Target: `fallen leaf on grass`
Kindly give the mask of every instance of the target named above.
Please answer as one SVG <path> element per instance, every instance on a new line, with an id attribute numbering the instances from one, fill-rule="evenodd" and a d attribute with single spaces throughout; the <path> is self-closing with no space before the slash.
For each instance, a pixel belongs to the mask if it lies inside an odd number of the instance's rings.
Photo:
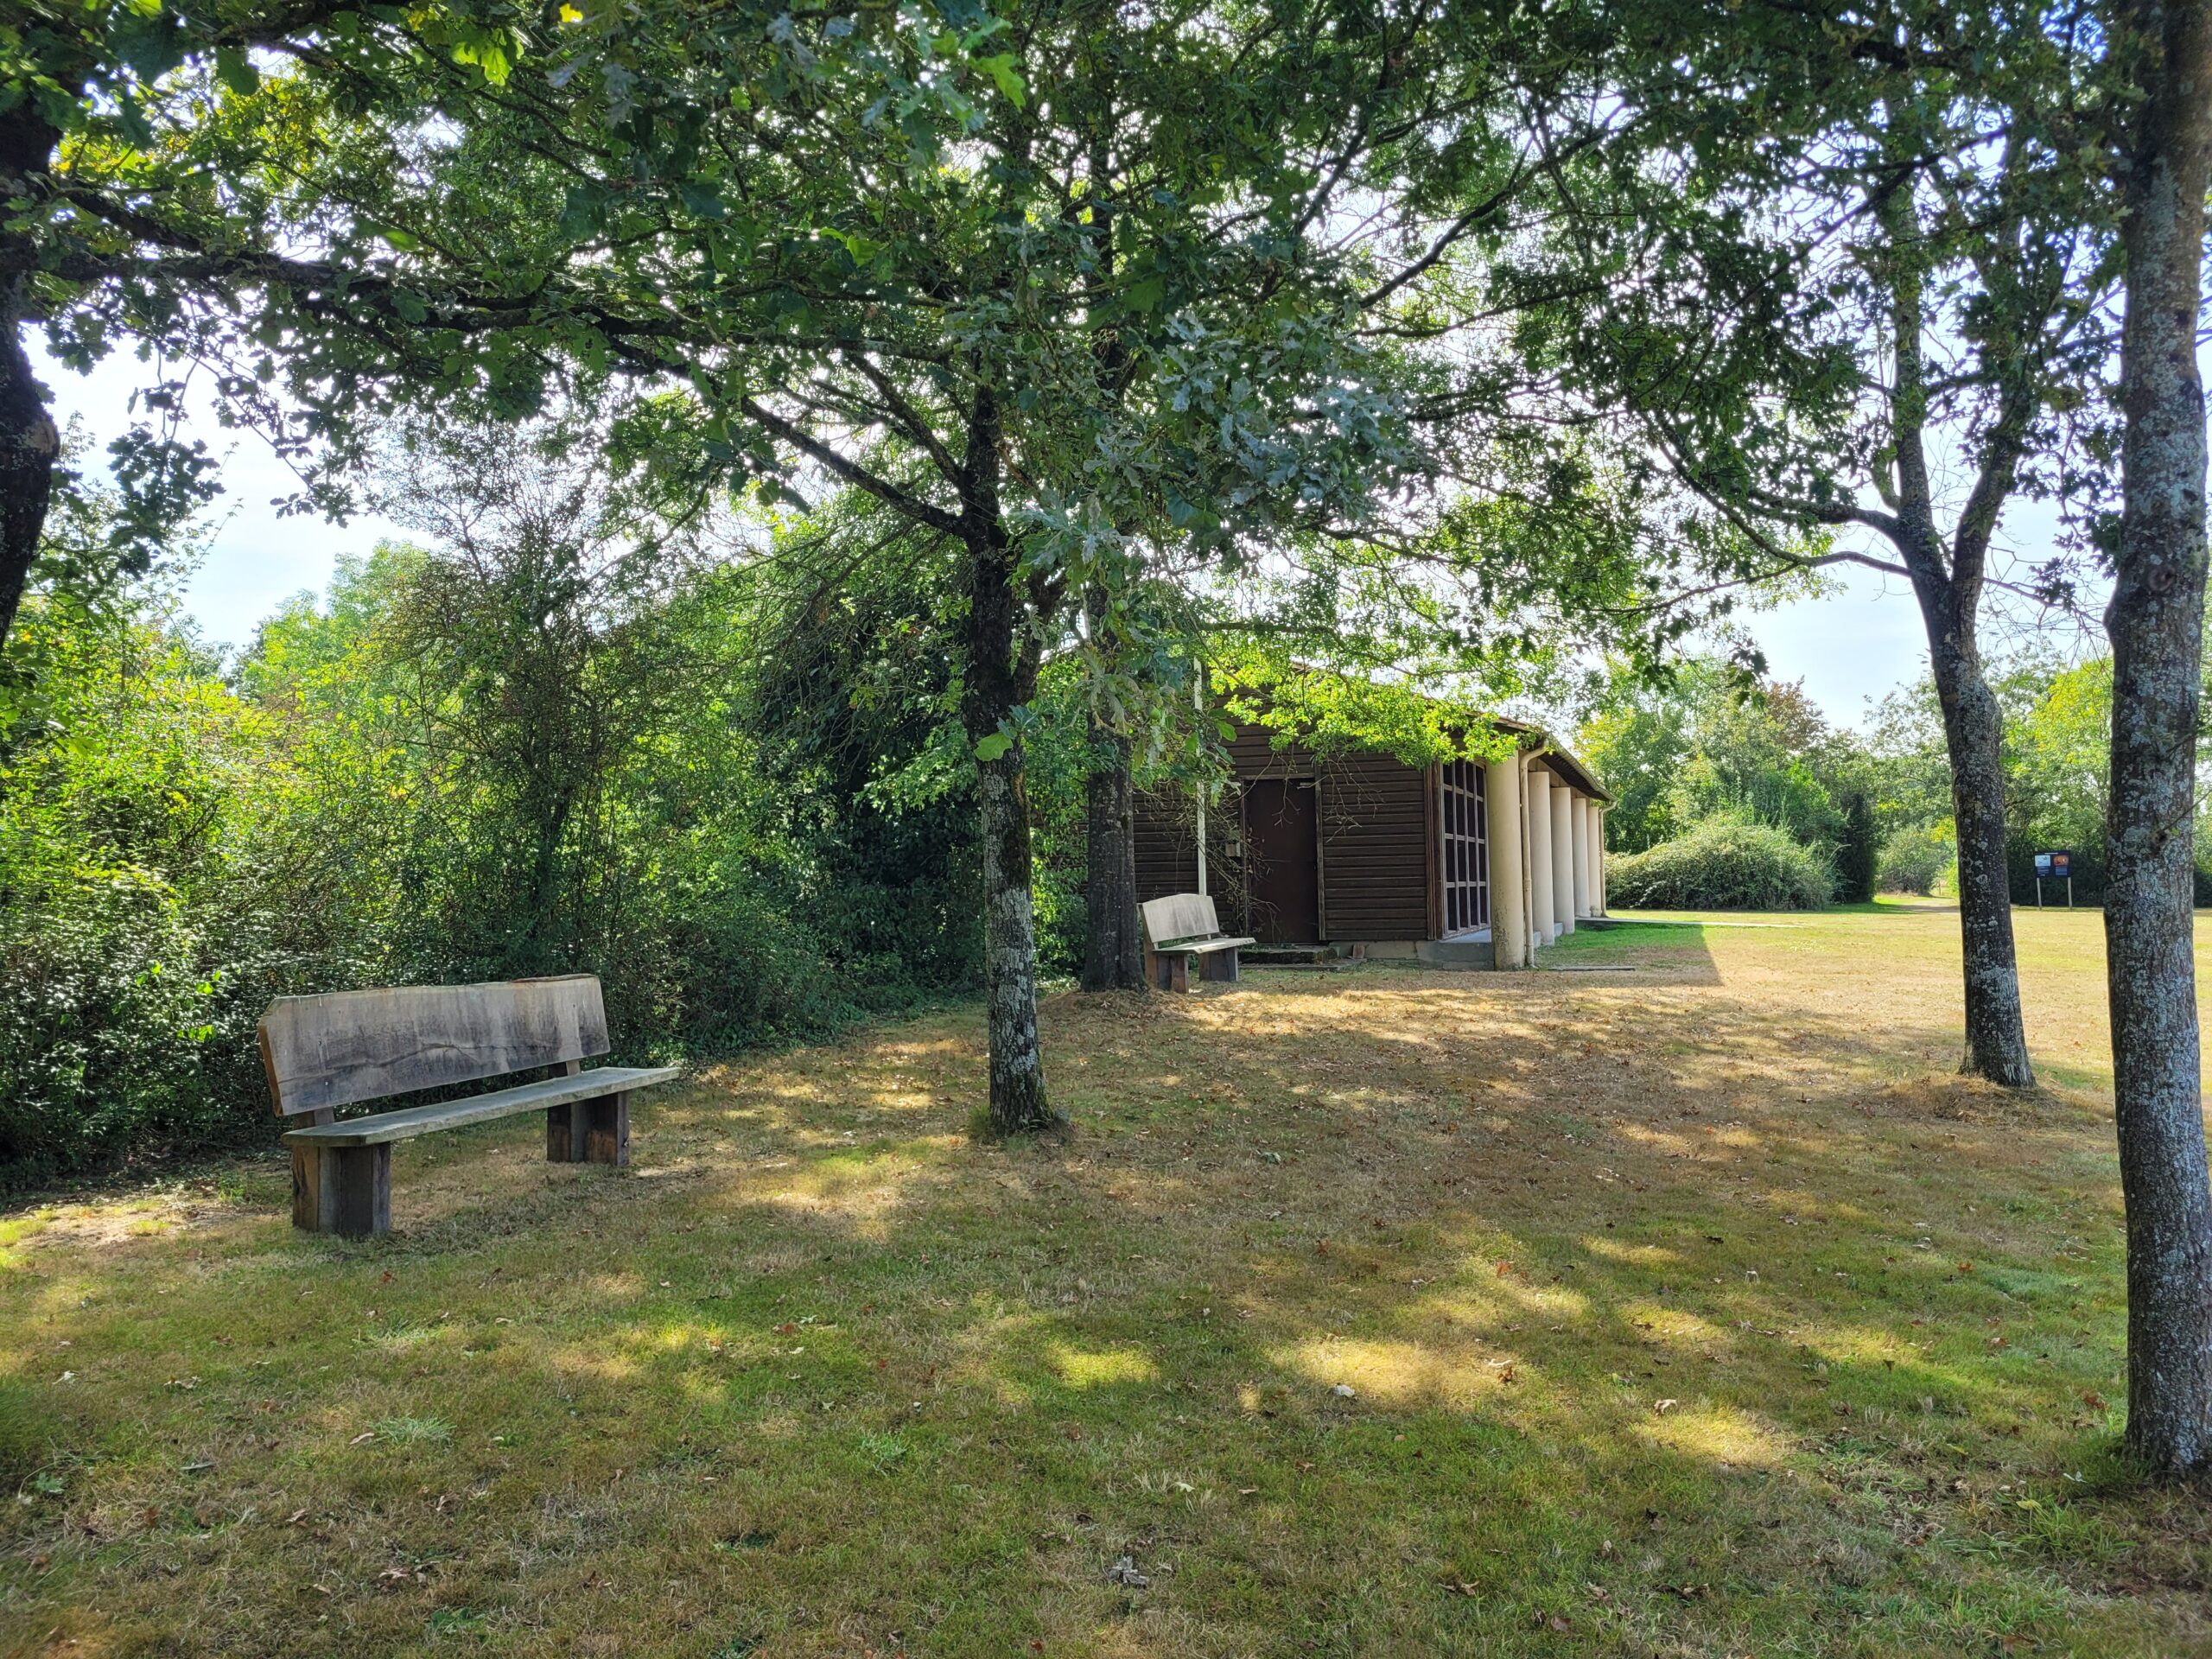
<path id="1" fill-rule="evenodd" d="M 1107 1575 L 1109 1580 L 1119 1583 L 1130 1589 L 1141 1590 L 1149 1588 L 1150 1578 L 1137 1569 L 1132 1556 L 1125 1554 L 1119 1558 L 1109 1570 Z"/>

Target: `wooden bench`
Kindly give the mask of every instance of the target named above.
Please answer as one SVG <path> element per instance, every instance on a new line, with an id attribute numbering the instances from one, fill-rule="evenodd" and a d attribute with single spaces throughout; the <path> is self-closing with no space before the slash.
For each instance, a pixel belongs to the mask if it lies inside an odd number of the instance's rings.
<path id="1" fill-rule="evenodd" d="M 1190 961 L 1198 960 L 1202 979 L 1233 982 L 1239 978 L 1239 950 L 1257 942 L 1249 937 L 1226 937 L 1221 933 L 1215 903 L 1209 895 L 1185 893 L 1144 902 L 1141 906 L 1145 939 L 1145 971 L 1147 982 L 1164 990 L 1188 991 Z"/>
<path id="2" fill-rule="evenodd" d="M 582 1068 L 582 1061 L 609 1052 L 601 984 L 589 975 L 468 985 L 370 989 L 276 1000 L 259 1021 L 259 1040 L 272 1099 L 279 1117 L 307 1116 L 313 1125 L 284 1133 L 293 1159 L 293 1224 L 302 1230 L 355 1236 L 390 1232 L 390 1166 L 393 1142 L 530 1111 L 544 1111 L 549 1161 L 627 1164 L 629 1093 L 677 1077 L 678 1068 Z M 335 1109 L 555 1065 L 564 1075 L 461 1098 L 337 1121 Z"/>

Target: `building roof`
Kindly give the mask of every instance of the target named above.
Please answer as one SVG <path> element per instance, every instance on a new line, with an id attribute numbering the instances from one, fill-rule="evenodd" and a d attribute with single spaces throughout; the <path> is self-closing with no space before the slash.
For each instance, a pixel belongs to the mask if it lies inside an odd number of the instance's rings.
<path id="1" fill-rule="evenodd" d="M 1614 798 L 1598 780 L 1594 773 L 1581 760 L 1538 726 L 1502 715 L 1491 715 L 1491 720 L 1499 729 L 1536 740 L 1536 744 L 1522 746 L 1535 748 L 1548 769 L 1562 776 L 1577 790 L 1596 799 L 1611 804 Z"/>
<path id="2" fill-rule="evenodd" d="M 1592 798 L 1610 804 L 1614 798 L 1585 763 L 1538 725 L 1494 713 L 1487 717 L 1494 728 L 1524 740 L 1521 747 L 1536 751 L 1549 769 L 1564 777 L 1572 786 Z M 1306 674 L 1332 673 L 1343 677 L 1342 671 L 1319 669 L 1307 663 L 1297 662 L 1294 665 Z M 1416 692 L 1425 702 L 1440 701 Z M 1534 744 L 1524 741 L 1533 737 Z"/>

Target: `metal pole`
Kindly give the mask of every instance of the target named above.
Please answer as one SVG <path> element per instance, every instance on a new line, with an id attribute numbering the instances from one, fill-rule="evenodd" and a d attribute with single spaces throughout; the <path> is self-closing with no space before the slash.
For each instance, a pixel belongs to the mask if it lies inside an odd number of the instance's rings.
<path id="1" fill-rule="evenodd" d="M 2067 908 L 2074 908 L 2072 879 L 2069 874 L 2067 879 Z"/>
<path id="2" fill-rule="evenodd" d="M 1207 831 L 1205 802 L 1206 785 L 1202 779 L 1198 787 L 1196 826 L 1197 836 L 1197 893 L 1203 897 L 1208 894 L 1206 846 Z M 1193 682 L 1193 706 L 1202 722 L 1204 715 L 1203 693 L 1203 670 L 1201 665 Z"/>

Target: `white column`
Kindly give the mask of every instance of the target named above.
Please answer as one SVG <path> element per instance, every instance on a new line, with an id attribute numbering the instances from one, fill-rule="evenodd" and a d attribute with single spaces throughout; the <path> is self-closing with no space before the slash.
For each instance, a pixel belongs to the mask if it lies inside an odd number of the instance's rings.
<path id="1" fill-rule="evenodd" d="M 1578 793 L 1572 798 L 1571 821 L 1573 861 L 1573 913 L 1578 919 L 1586 919 L 1592 914 L 1592 872 L 1589 852 L 1589 829 L 1592 814 L 1590 799 Z"/>
<path id="2" fill-rule="evenodd" d="M 1206 850 L 1207 823 L 1206 817 L 1205 785 L 1201 783 L 1196 785 L 1196 893 L 1202 896 L 1208 895 L 1208 876 Z"/>
<path id="3" fill-rule="evenodd" d="M 1552 874 L 1554 886 L 1554 919 L 1558 934 L 1563 936 L 1575 931 L 1573 901 L 1573 866 L 1571 788 L 1562 780 L 1555 779 L 1551 793 L 1553 835 Z"/>
<path id="4" fill-rule="evenodd" d="M 1601 806 L 1599 812 L 1599 821 L 1596 836 L 1598 856 L 1599 905 L 1600 916 L 1609 914 L 1607 904 L 1607 881 L 1608 855 L 1605 828 L 1605 820 L 1608 809 Z"/>
<path id="5" fill-rule="evenodd" d="M 1519 784 L 1520 766 L 1517 755 L 1484 766 L 1486 820 L 1489 834 L 1489 883 L 1491 931 L 1495 966 L 1500 969 L 1524 968 L 1528 960 L 1529 925 L 1525 901 L 1522 829 L 1524 823 Z"/>
<path id="6" fill-rule="evenodd" d="M 1556 890 L 1553 873 L 1554 844 L 1551 775 L 1533 766 L 1529 772 L 1529 861 L 1531 878 L 1531 912 L 1529 922 L 1537 945 L 1548 944 L 1555 937 L 1554 917 Z"/>

